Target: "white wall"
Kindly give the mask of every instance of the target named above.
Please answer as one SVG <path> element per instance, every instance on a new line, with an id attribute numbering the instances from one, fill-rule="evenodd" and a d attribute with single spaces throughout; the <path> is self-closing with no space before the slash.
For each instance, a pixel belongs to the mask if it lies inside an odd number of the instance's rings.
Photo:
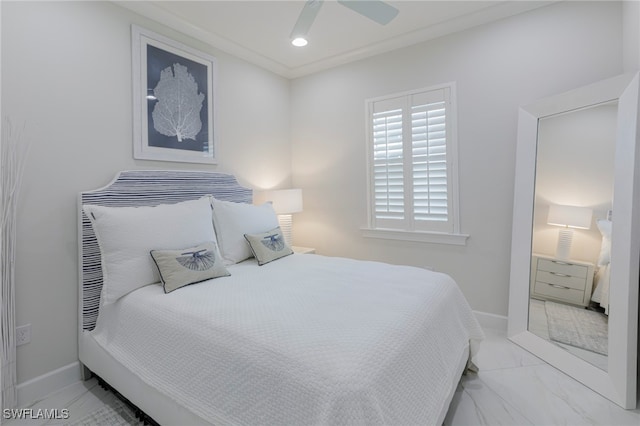
<path id="1" fill-rule="evenodd" d="M 623 69 L 622 40 L 622 6 L 618 3 L 584 2 L 563 2 L 490 24 L 295 80 L 292 86 L 293 185 L 304 189 L 305 211 L 294 217 L 295 244 L 316 247 L 321 254 L 366 258 L 418 266 L 428 265 L 452 275 L 457 281 L 474 309 L 500 315 L 507 313 L 515 150 L 518 107 L 538 99 L 621 73 Z M 471 235 L 465 247 L 362 238 L 359 229 L 366 224 L 366 168 L 364 99 L 450 81 L 457 83 L 461 229 Z"/>
<path id="2" fill-rule="evenodd" d="M 30 145 L 19 208 L 16 299 L 17 325 L 32 324 L 32 342 L 18 348 L 18 383 L 24 382 L 77 360 L 77 251 L 76 198 L 78 192 L 107 184 L 119 170 L 140 168 L 209 169 L 234 173 L 244 185 L 259 187 L 290 183 L 290 84 L 287 80 L 146 20 L 110 2 L 2 2 L 2 112 L 17 121 L 26 121 L 25 139 Z M 132 22 L 212 54 L 218 58 L 217 115 L 220 165 L 212 166 L 144 161 L 132 159 L 132 115 L 130 26 Z"/>
<path id="3" fill-rule="evenodd" d="M 637 72 L 640 68 L 640 1 L 636 0 L 625 0 L 623 3 L 623 40 L 624 72 Z"/>

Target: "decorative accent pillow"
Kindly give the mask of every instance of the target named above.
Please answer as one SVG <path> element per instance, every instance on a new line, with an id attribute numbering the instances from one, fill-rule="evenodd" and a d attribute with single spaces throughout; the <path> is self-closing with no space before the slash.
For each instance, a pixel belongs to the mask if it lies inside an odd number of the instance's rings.
<path id="1" fill-rule="evenodd" d="M 257 261 L 260 266 L 283 257 L 293 254 L 293 250 L 286 244 L 284 237 L 280 228 L 276 226 L 276 228 L 264 233 L 254 234 L 245 234 L 244 236 L 249 244 L 254 255 Z"/>
<path id="2" fill-rule="evenodd" d="M 148 253 L 153 249 L 169 249 L 177 247 L 190 247 L 206 241 L 215 241 L 216 237 L 212 223 L 210 197 L 203 197 L 199 199 L 172 204 L 165 204 L 152 207 L 107 207 L 92 205 L 83 205 L 84 212 L 91 222 L 101 250 L 101 258 L 103 273 L 102 303 L 110 303 L 130 292 L 146 285 L 159 282 L 160 278 L 156 267 Z"/>
<path id="3" fill-rule="evenodd" d="M 270 202 L 259 205 L 221 201 L 214 198 L 212 202 L 213 212 L 213 221 L 217 236 L 221 254 L 226 265 L 234 264 L 252 257 L 252 251 L 243 235 L 262 232 L 266 229 L 272 229 L 278 226 L 278 219 Z"/>
<path id="4" fill-rule="evenodd" d="M 207 280 L 220 277 L 229 276 L 230 274 L 224 265 L 218 250 L 217 245 L 213 242 L 207 242 L 194 247 L 178 250 L 151 250 L 150 253 L 158 270 L 165 294 L 171 292 L 179 288 Z"/>
<path id="5" fill-rule="evenodd" d="M 601 249 L 598 262 L 598 266 L 604 266 L 610 264 L 611 254 L 611 243 L 612 221 L 605 219 L 597 219 L 596 224 L 602 235 Z"/>

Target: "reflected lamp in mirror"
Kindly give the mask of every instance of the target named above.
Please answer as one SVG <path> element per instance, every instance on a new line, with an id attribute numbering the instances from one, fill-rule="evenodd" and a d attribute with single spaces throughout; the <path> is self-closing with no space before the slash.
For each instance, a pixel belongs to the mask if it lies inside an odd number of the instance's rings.
<path id="1" fill-rule="evenodd" d="M 564 205 L 556 205 L 554 204 L 549 206 L 549 212 L 547 222 L 550 225 L 554 225 L 563 227 L 559 231 L 556 255 L 557 259 L 567 260 L 570 258 L 570 254 L 573 235 L 573 229 L 589 229 L 591 225 L 593 210 L 588 208 L 583 207 Z"/>
<path id="2" fill-rule="evenodd" d="M 267 200 L 272 202 L 273 207 L 278 217 L 279 224 L 288 245 L 292 246 L 292 214 L 302 212 L 303 208 L 302 189 L 285 189 L 283 190 L 272 190 L 267 192 L 266 197 Z"/>

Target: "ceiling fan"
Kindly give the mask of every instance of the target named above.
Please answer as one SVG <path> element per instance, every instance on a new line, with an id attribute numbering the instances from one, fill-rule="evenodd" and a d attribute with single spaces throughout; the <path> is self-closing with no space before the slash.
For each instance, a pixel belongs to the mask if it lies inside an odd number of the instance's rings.
<path id="1" fill-rule="evenodd" d="M 338 3 L 380 24 L 385 25 L 392 21 L 399 13 L 398 9 L 388 4 L 381 0 L 337 0 Z M 324 0 L 307 0 L 295 24 L 292 32 L 290 38 L 293 45 L 301 47 L 307 44 L 306 36 L 318 13 L 323 4 Z"/>

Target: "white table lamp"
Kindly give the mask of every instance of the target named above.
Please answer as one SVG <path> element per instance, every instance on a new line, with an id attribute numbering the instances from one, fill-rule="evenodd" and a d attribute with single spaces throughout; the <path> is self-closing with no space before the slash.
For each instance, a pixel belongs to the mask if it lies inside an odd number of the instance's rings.
<path id="1" fill-rule="evenodd" d="M 591 225 L 593 211 L 590 208 L 564 205 L 550 205 L 547 223 L 550 225 L 554 225 L 563 227 L 559 232 L 556 257 L 563 260 L 569 260 L 573 234 L 573 229 L 589 229 Z"/>
<path id="2" fill-rule="evenodd" d="M 279 224 L 288 245 L 292 246 L 292 214 L 300 212 L 303 210 L 303 206 L 302 193 L 301 189 L 286 189 L 284 190 L 275 190 L 269 191 L 266 195 L 266 199 L 272 202 L 273 208 L 278 216 Z"/>

